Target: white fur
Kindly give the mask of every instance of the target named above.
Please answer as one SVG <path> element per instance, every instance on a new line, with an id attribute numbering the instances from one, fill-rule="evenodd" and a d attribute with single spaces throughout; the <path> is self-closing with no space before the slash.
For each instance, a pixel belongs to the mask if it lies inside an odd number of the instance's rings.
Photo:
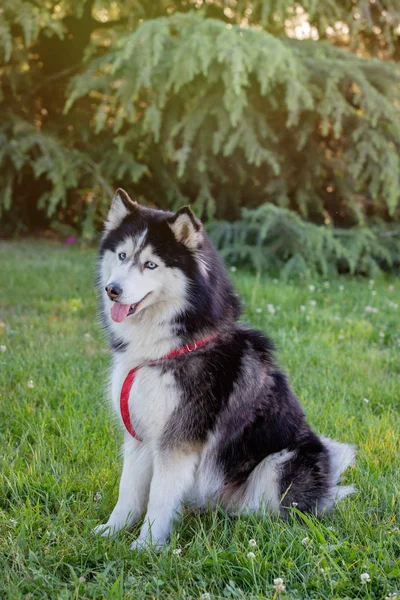
<path id="1" fill-rule="evenodd" d="M 152 473 L 152 458 L 148 446 L 142 444 L 126 432 L 124 444 L 124 462 L 119 489 L 119 496 L 118 501 L 107 523 L 99 526 L 95 528 L 95 533 L 105 536 L 112 535 L 126 526 L 129 527 L 138 521 L 141 517 L 147 503 Z M 137 485 L 131 485 L 136 481 Z"/>
<path id="2" fill-rule="evenodd" d="M 241 512 L 259 509 L 262 504 L 274 510 L 279 506 L 278 470 L 283 461 L 291 456 L 284 452 L 268 457 L 256 468 L 246 484 L 233 491 L 225 490 L 223 474 L 215 463 L 216 447 L 221 440 L 212 433 L 203 448 L 197 454 L 193 448 L 166 455 L 158 451 L 160 438 L 164 425 L 181 398 L 172 374 L 163 375 L 159 366 L 148 366 L 138 371 L 128 399 L 132 424 L 143 442 L 139 443 L 125 433 L 124 452 L 124 465 L 117 504 L 107 523 L 96 530 L 104 535 L 113 534 L 126 525 L 131 525 L 141 517 L 147 504 L 147 512 L 138 541 L 132 546 L 138 548 L 149 541 L 161 545 L 166 542 L 174 514 L 184 499 L 201 508 L 221 502 L 227 510 Z M 181 271 L 167 268 L 158 257 L 153 256 L 151 247 L 145 247 L 136 258 L 137 264 L 132 263 L 144 240 L 143 236 L 141 240 L 123 242 L 115 252 L 105 251 L 102 268 L 103 286 L 112 281 L 119 284 L 124 289 L 122 302 L 134 303 L 151 290 L 149 301 L 138 312 L 121 323 L 114 323 L 110 317 L 111 302 L 104 291 L 104 309 L 109 327 L 116 336 L 129 344 L 126 351 L 115 355 L 112 371 L 111 394 L 114 409 L 123 427 L 119 404 L 122 384 L 130 369 L 147 361 L 159 358 L 177 346 L 179 341 L 169 323 L 172 316 L 185 307 L 186 281 Z M 143 274 L 139 266 L 146 260 L 153 260 L 159 267 L 149 274 Z M 125 252 L 127 257 L 121 265 L 117 258 L 118 252 Z M 262 381 L 257 380 L 249 392 L 255 394 Z M 160 312 L 161 292 L 166 303 Z M 240 402 L 233 394 L 230 402 Z"/>
<path id="3" fill-rule="evenodd" d="M 155 546 L 162 546 L 169 536 L 172 519 L 180 507 L 181 502 L 187 492 L 193 484 L 198 456 L 194 451 L 174 451 L 154 455 L 154 469 L 146 515 L 137 541 L 132 544 L 131 548 L 135 549 L 151 541 Z"/>
<path id="4" fill-rule="evenodd" d="M 321 438 L 321 440 L 329 452 L 331 463 L 333 483 L 337 483 L 339 480 L 342 473 L 350 466 L 354 464 L 355 460 L 356 451 L 353 445 L 342 443 L 329 438 Z"/>
<path id="5" fill-rule="evenodd" d="M 122 200 L 118 192 L 114 196 L 105 224 L 105 230 L 107 231 L 117 227 L 122 221 L 129 213 L 128 209 Z M 131 205 L 134 205 L 133 201 Z"/>
<path id="6" fill-rule="evenodd" d="M 138 540 L 131 546 L 137 549 L 150 542 L 160 547 L 167 540 L 172 521 L 182 502 L 187 500 L 199 507 L 220 502 L 230 512 L 243 513 L 268 509 L 279 510 L 280 502 L 279 474 L 283 464 L 294 454 L 286 450 L 267 457 L 255 468 L 246 482 L 238 488 L 225 488 L 223 474 L 215 461 L 216 449 L 221 442 L 217 434 L 211 434 L 203 447 L 190 447 L 167 451 L 160 449 L 160 439 L 166 422 L 180 401 L 180 392 L 171 373 L 164 374 L 160 366 L 143 366 L 138 372 L 129 396 L 129 407 L 132 424 L 143 442 L 138 442 L 125 431 L 123 452 L 124 462 L 117 503 L 107 523 L 96 528 L 96 533 L 110 535 L 138 521 L 147 510 Z M 121 301 L 127 304 L 136 303 L 148 293 L 148 298 L 138 307 L 137 312 L 120 323 L 113 322 L 110 316 L 111 302 L 103 291 L 103 308 L 108 327 L 115 336 L 127 344 L 126 350 L 114 354 L 110 384 L 112 404 L 123 428 L 120 412 L 120 393 L 125 377 L 132 368 L 165 355 L 180 343 L 171 323 L 172 317 L 184 309 L 186 302 L 186 279 L 180 270 L 166 267 L 162 260 L 154 254 L 151 247 L 144 246 L 145 232 L 139 239 L 122 241 L 116 252 L 105 251 L 102 261 L 101 276 L 103 290 L 109 282 L 118 283 L 123 289 Z M 330 454 L 336 484 L 342 471 L 354 461 L 354 450 L 351 446 L 324 439 Z M 257 380 L 251 377 L 251 362 L 242 367 L 249 370 L 249 394 L 256 396 L 266 374 Z M 331 498 L 327 500 L 327 505 L 350 492 L 349 488 L 333 485 Z M 233 392 L 229 401 L 231 406 L 240 406 L 240 395 Z M 148 259 L 159 265 L 154 271 L 143 269 L 143 265 Z M 123 262 L 118 260 L 118 252 L 125 252 L 127 256 Z"/>
<path id="7" fill-rule="evenodd" d="M 344 486 L 336 485 L 339 481 L 342 474 L 348 467 L 353 465 L 355 461 L 356 451 L 355 446 L 348 444 L 339 442 L 329 438 L 320 438 L 328 450 L 330 458 L 332 473 L 332 481 L 333 485 L 331 491 L 331 498 L 327 498 L 325 505 L 320 507 L 322 509 L 330 509 L 334 503 L 342 499 L 348 495 L 356 492 L 356 488 L 352 485 L 348 486 Z"/>
<path id="8" fill-rule="evenodd" d="M 279 509 L 281 502 L 279 479 L 280 473 L 282 466 L 286 461 L 290 460 L 295 453 L 285 450 L 271 455 L 262 460 L 252 472 L 244 486 L 232 495 L 229 501 L 228 510 L 240 513 L 248 513 L 268 510 L 273 512 Z"/>
<path id="9" fill-rule="evenodd" d="M 150 246 L 146 246 L 135 259 L 135 255 L 144 239 L 133 242 L 127 238 L 114 252 L 107 250 L 104 254 L 101 265 L 101 282 L 103 297 L 103 309 L 109 330 L 118 338 L 129 344 L 129 351 L 118 357 L 114 369 L 126 371 L 125 376 L 130 369 L 147 360 L 159 358 L 177 346 L 178 341 L 169 323 L 172 317 L 184 309 L 186 302 L 186 290 L 187 282 L 183 274 L 179 269 L 167 268 L 162 260 L 154 254 Z M 104 290 L 109 283 L 118 283 L 123 290 L 120 300 L 122 304 L 133 304 L 148 296 L 138 307 L 134 315 L 126 318 L 121 324 L 112 321 L 110 314 L 112 304 Z M 146 261 L 155 262 L 158 266 L 154 271 L 142 267 Z M 126 252 L 127 258 L 121 262 L 118 258 L 119 252 Z M 117 375 L 118 385 L 122 382 Z M 129 363 L 120 365 L 118 361 Z"/>
<path id="10" fill-rule="evenodd" d="M 189 248 L 193 250 L 197 250 L 202 240 L 202 227 L 199 221 L 197 229 L 193 224 L 192 218 L 197 221 L 193 213 L 191 218 L 187 213 L 183 213 L 178 216 L 174 222 L 170 224 L 170 227 L 173 232 L 176 239 L 180 242 L 185 244 Z"/>
<path id="11" fill-rule="evenodd" d="M 202 273 L 203 277 L 208 278 L 210 268 L 201 251 L 197 251 L 196 254 L 196 259 L 199 266 L 200 272 Z"/>
<path id="12" fill-rule="evenodd" d="M 172 374 L 163 374 L 158 366 L 148 366 L 140 369 L 132 386 L 129 398 L 129 405 L 132 424 L 144 442 L 140 443 L 126 433 L 124 443 L 124 465 L 120 485 L 118 502 L 107 523 L 96 528 L 96 532 L 105 535 L 114 534 L 126 525 L 131 525 L 140 519 L 147 504 L 148 511 L 138 543 L 150 542 L 150 533 L 154 542 L 160 545 L 166 541 L 174 513 L 193 478 L 197 457 L 187 453 L 165 456 L 158 453 L 158 444 L 163 427 L 181 398 Z M 121 323 L 114 323 L 110 317 L 111 302 L 104 291 L 103 304 L 107 324 L 116 337 L 128 344 L 127 351 L 115 354 L 111 375 L 111 396 L 114 409 L 123 426 L 120 410 L 120 393 L 124 379 L 131 369 L 148 361 L 159 358 L 178 346 L 179 341 L 170 325 L 171 317 L 185 308 L 186 280 L 178 269 L 166 268 L 163 262 L 153 254 L 151 247 L 145 247 L 136 259 L 138 264 L 131 264 L 144 239 L 143 235 L 141 240 L 123 242 L 115 253 L 106 250 L 103 258 L 101 274 L 103 290 L 110 280 L 124 287 L 122 303 L 134 303 L 150 291 L 149 302 L 143 304 L 137 312 Z M 149 259 L 159 265 L 154 271 L 142 272 L 139 266 Z M 128 256 L 121 265 L 116 256 L 120 252 L 125 252 Z"/>
<path id="13" fill-rule="evenodd" d="M 224 485 L 224 475 L 217 467 L 215 463 L 215 450 L 218 443 L 218 438 L 214 433 L 210 433 L 207 441 L 203 448 L 199 457 L 199 461 L 192 487 L 187 492 L 185 499 L 192 507 L 200 508 L 204 508 L 208 506 L 214 506 L 217 502 Z"/>

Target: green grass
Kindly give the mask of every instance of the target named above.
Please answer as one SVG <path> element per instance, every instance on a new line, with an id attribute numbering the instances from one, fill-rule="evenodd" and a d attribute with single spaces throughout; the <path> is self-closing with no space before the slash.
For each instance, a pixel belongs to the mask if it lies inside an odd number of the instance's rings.
<path id="1" fill-rule="evenodd" d="M 320 520 L 231 518 L 223 513 L 185 513 L 165 550 L 159 554 L 149 550 L 137 555 L 129 550 L 129 544 L 138 531 L 123 533 L 111 540 L 92 536 L 92 528 L 107 518 L 116 500 L 120 467 L 119 450 L 122 433 L 115 427 L 104 400 L 103 383 L 110 358 L 96 318 L 96 300 L 93 285 L 96 259 L 94 251 L 49 242 L 3 242 L 0 246 L 1 281 L 0 310 L 0 344 L 7 348 L 0 353 L 0 459 L 0 598 L 199 598 L 206 592 L 213 598 L 274 598 L 273 578 L 282 577 L 287 588 L 278 599 L 382 598 L 399 588 L 400 562 L 398 522 L 399 490 L 400 305 L 400 281 L 383 279 L 371 284 L 365 280 L 342 278 L 325 283 L 319 280 L 291 284 L 238 272 L 231 274 L 245 302 L 245 319 L 269 333 L 277 343 L 281 365 L 287 373 L 311 424 L 319 433 L 358 445 L 357 466 L 346 473 L 345 483 L 354 483 L 360 491 L 342 502 L 332 514 Z M 371 582 L 362 586 L 360 574 L 368 572 Z M 379 312 L 365 312 L 366 305 L 377 308 Z M 256 539 L 257 547 L 249 547 L 249 539 Z M 255 559 L 246 557 L 253 550 Z"/>

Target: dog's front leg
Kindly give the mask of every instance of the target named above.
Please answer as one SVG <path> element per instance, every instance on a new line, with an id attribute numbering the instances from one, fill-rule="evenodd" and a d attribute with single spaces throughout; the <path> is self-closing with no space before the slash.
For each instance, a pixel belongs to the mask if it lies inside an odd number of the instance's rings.
<path id="1" fill-rule="evenodd" d="M 150 543 L 161 548 L 169 537 L 171 525 L 174 515 L 179 508 L 182 500 L 193 484 L 195 471 L 198 460 L 198 453 L 179 450 L 181 451 L 170 451 L 157 453 L 154 462 L 153 478 L 151 483 L 149 501 L 145 518 L 138 539 L 131 545 L 131 549 L 138 549 Z"/>
<path id="2" fill-rule="evenodd" d="M 124 527 L 130 527 L 142 517 L 148 498 L 152 473 L 152 459 L 151 450 L 142 443 L 131 437 L 126 435 L 124 442 L 123 455 L 124 459 L 122 475 L 120 480 L 118 501 L 107 523 L 97 526 L 94 530 L 96 534 L 100 534 L 104 536 L 109 536 L 114 534 Z"/>

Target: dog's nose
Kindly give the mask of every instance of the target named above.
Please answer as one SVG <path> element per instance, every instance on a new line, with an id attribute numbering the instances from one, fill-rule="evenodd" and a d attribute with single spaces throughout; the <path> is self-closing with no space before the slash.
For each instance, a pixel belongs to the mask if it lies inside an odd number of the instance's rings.
<path id="1" fill-rule="evenodd" d="M 107 285 L 105 289 L 110 299 L 114 300 L 118 298 L 122 293 L 122 289 L 118 284 L 112 283 L 108 285 Z"/>

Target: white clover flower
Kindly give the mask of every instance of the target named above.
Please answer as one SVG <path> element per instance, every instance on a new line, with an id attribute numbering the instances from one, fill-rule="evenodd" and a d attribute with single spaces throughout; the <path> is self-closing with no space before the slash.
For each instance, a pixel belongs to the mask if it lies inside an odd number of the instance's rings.
<path id="1" fill-rule="evenodd" d="M 316 288 L 315 287 L 314 285 L 309 285 L 309 290 L 312 292 L 314 292 Z"/>
<path id="2" fill-rule="evenodd" d="M 343 285 L 339 285 L 339 290 L 342 291 L 344 290 L 344 286 Z"/>
<path id="3" fill-rule="evenodd" d="M 248 552 L 247 554 L 247 558 L 250 558 L 248 559 L 253 560 L 255 558 L 255 554 L 252 552 Z"/>
<path id="4" fill-rule="evenodd" d="M 325 281 L 323 284 L 325 288 L 329 288 L 330 286 L 330 285 L 329 281 Z"/>
<path id="5" fill-rule="evenodd" d="M 367 398 L 363 398 L 363 400 L 365 403 L 369 403 L 369 399 Z"/>
<path id="6" fill-rule="evenodd" d="M 360 576 L 361 583 L 364 585 L 368 584 L 371 580 L 370 575 L 367 573 L 362 573 Z"/>
<path id="7" fill-rule="evenodd" d="M 211 594 L 206 592 L 201 595 L 201 600 L 211 600 Z"/>
<path id="8" fill-rule="evenodd" d="M 338 337 L 339 340 L 344 340 L 345 338 L 343 334 L 340 334 Z"/>
<path id="9" fill-rule="evenodd" d="M 309 302 L 311 306 L 315 307 L 317 303 L 315 300 L 312 300 Z"/>
<path id="10" fill-rule="evenodd" d="M 394 600 L 398 597 L 396 592 L 391 592 L 393 593 L 389 593 L 386 597 L 385 600 Z"/>
<path id="11" fill-rule="evenodd" d="M 372 290 L 371 293 L 372 296 L 376 296 L 377 292 L 376 290 Z"/>
<path id="12" fill-rule="evenodd" d="M 325 571 L 326 570 L 322 567 L 318 567 L 320 568 L 318 569 L 320 573 L 324 573 Z"/>
<path id="13" fill-rule="evenodd" d="M 181 548 L 177 548 L 173 550 L 173 554 L 178 556 L 182 553 L 182 549 Z"/>
<path id="14" fill-rule="evenodd" d="M 398 309 L 399 305 L 399 304 L 390 300 L 388 300 L 388 304 L 391 308 Z"/>
<path id="15" fill-rule="evenodd" d="M 283 583 L 283 579 L 281 578 L 277 578 L 275 579 L 274 580 L 274 586 L 276 591 L 278 592 L 283 591 L 285 590 L 285 586 Z"/>
<path id="16" fill-rule="evenodd" d="M 379 334 L 380 339 L 381 338 L 384 338 L 385 336 L 385 334 L 382 330 Z"/>
<path id="17" fill-rule="evenodd" d="M 303 546 L 309 546 L 311 543 L 310 539 L 307 537 L 306 537 L 302 539 L 302 542 Z"/>
<path id="18" fill-rule="evenodd" d="M 339 316 L 337 315 L 335 315 L 334 318 L 335 321 L 340 321 L 341 320 Z"/>
<path id="19" fill-rule="evenodd" d="M 299 506 L 298 505 L 298 503 L 296 502 L 292 502 L 292 506 L 295 507 Z"/>
<path id="20" fill-rule="evenodd" d="M 257 545 L 257 543 L 255 539 L 250 539 L 249 542 L 249 546 L 254 547 L 258 546 Z"/>
<path id="21" fill-rule="evenodd" d="M 94 496 L 94 502 L 100 502 L 102 498 L 102 495 L 100 491 L 97 491 L 95 495 Z"/>
<path id="22" fill-rule="evenodd" d="M 305 311 L 306 309 L 307 308 L 303 305 L 301 305 L 300 308 L 301 311 Z"/>
<path id="23" fill-rule="evenodd" d="M 31 389 L 34 388 L 34 384 L 33 380 L 29 380 L 27 383 L 27 387 Z"/>
<path id="24" fill-rule="evenodd" d="M 369 280 L 369 285 L 372 286 L 374 285 L 374 280 L 372 279 Z"/>
<path id="25" fill-rule="evenodd" d="M 82 576 L 79 577 L 79 581 L 80 583 L 84 583 L 86 582 L 86 578 Z"/>
<path id="26" fill-rule="evenodd" d="M 8 348 L 4 345 L 0 345 L 0 352 L 5 352 L 7 349 Z"/>
<path id="27" fill-rule="evenodd" d="M 366 306 L 364 310 L 366 311 L 364 312 L 377 313 L 380 311 L 377 308 L 370 306 Z"/>
<path id="28" fill-rule="evenodd" d="M 272 314 L 276 313 L 275 312 L 275 308 L 272 304 L 268 304 L 267 307 L 268 312 Z"/>
<path id="29" fill-rule="evenodd" d="M 261 313 L 262 312 L 262 308 L 256 308 L 256 312 L 259 313 Z"/>
<path id="30" fill-rule="evenodd" d="M 231 266 L 230 269 L 230 271 L 234 273 L 234 272 L 238 271 L 237 270 L 236 266 Z"/>
<path id="31" fill-rule="evenodd" d="M 10 522 L 14 527 L 18 524 L 17 523 L 16 519 L 12 518 L 10 518 Z"/>

